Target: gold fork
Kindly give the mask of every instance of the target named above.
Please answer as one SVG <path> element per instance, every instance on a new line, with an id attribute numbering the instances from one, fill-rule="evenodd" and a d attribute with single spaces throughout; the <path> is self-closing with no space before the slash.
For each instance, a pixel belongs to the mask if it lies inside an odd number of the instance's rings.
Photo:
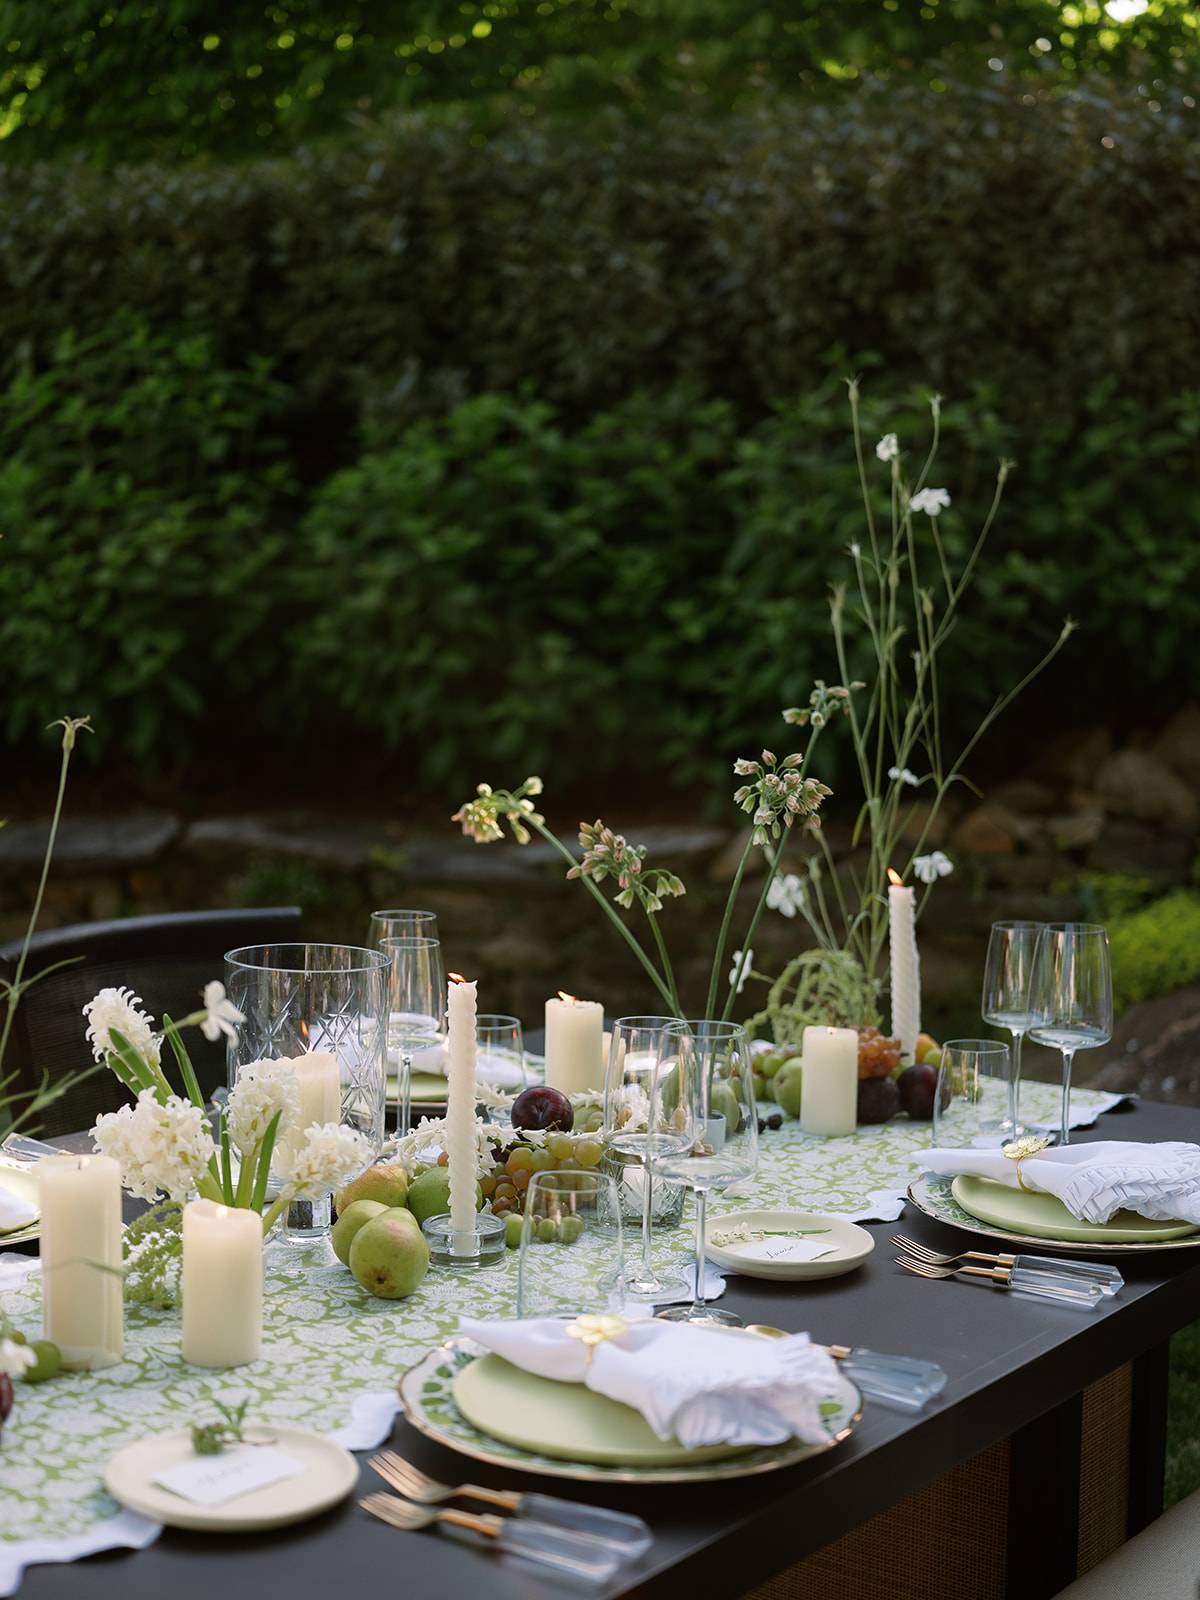
<path id="1" fill-rule="evenodd" d="M 611 1580 L 626 1557 L 617 1546 L 582 1533 L 531 1520 L 516 1520 L 489 1513 L 478 1513 L 424 1506 L 378 1492 L 359 1501 L 360 1507 L 391 1526 L 412 1532 L 440 1522 L 484 1536 L 505 1550 L 592 1583 Z"/>
<path id="2" fill-rule="evenodd" d="M 968 1250 L 949 1255 L 931 1250 L 926 1246 L 897 1233 L 891 1237 L 891 1243 L 906 1252 L 930 1264 L 947 1265 L 955 1261 L 967 1259 L 980 1260 L 1002 1265 L 1011 1266 L 1017 1258 L 1012 1254 L 993 1254 Z"/>
<path id="3" fill-rule="evenodd" d="M 597 1506 L 530 1493 L 496 1490 L 472 1484 L 445 1486 L 393 1451 L 384 1451 L 371 1458 L 370 1465 L 393 1488 L 413 1502 L 429 1505 L 460 1496 L 479 1499 L 511 1512 L 607 1541 L 619 1548 L 626 1559 L 631 1559 L 647 1550 L 653 1541 L 651 1530 L 640 1517 Z"/>
<path id="4" fill-rule="evenodd" d="M 389 1485 L 411 1501 L 424 1505 L 430 1505 L 459 1496 L 477 1499 L 512 1512 L 518 1511 L 523 1496 L 518 1492 L 497 1490 L 471 1484 L 465 1484 L 455 1487 L 443 1485 L 394 1452 L 385 1451 L 371 1458 L 370 1465 Z"/>
<path id="5" fill-rule="evenodd" d="M 944 1265 L 907 1256 L 898 1256 L 894 1258 L 895 1263 L 920 1276 L 939 1279 L 950 1278 L 960 1273 L 986 1278 L 1004 1287 L 1008 1287 L 1010 1270 L 1008 1266 L 998 1265 L 989 1268 L 966 1266 Z"/>

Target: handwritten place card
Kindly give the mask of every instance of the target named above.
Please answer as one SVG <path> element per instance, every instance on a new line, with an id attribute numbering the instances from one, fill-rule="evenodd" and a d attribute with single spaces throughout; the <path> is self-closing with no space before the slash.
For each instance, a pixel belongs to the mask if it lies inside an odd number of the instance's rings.
<path id="1" fill-rule="evenodd" d="M 307 1470 L 306 1464 L 272 1446 L 239 1446 L 233 1445 L 215 1456 L 198 1456 L 156 1474 L 153 1481 L 188 1500 L 204 1506 L 218 1505 L 239 1496 L 301 1474 Z"/>
<path id="2" fill-rule="evenodd" d="M 775 1262 L 798 1262 L 811 1261 L 835 1252 L 837 1245 L 829 1243 L 818 1243 L 796 1238 L 767 1238 L 751 1243 L 738 1243 L 730 1247 L 740 1256 L 753 1260 Z"/>

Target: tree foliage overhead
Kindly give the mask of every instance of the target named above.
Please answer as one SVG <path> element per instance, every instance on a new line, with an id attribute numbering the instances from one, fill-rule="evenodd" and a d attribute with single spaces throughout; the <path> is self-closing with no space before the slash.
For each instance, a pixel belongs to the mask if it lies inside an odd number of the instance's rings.
<path id="1" fill-rule="evenodd" d="M 10 160 L 79 153 L 100 161 L 187 158 L 203 151 L 227 158 L 284 151 L 300 140 L 338 135 L 389 110 L 471 105 L 482 138 L 497 115 L 585 111 L 609 104 L 648 114 L 693 105 L 743 111 L 767 92 L 843 92 L 868 76 L 904 77 L 939 88 L 945 77 L 1000 73 L 1066 86 L 1095 70 L 1138 71 L 1147 97 L 1192 75 L 1200 17 L 1184 0 L 1153 0 L 1136 16 L 1113 0 L 1120 22 L 1091 0 L 1062 5 L 1053 0 L 757 0 L 486 0 L 283 0 L 265 5 L 212 0 L 0 0 L 0 147 Z"/>

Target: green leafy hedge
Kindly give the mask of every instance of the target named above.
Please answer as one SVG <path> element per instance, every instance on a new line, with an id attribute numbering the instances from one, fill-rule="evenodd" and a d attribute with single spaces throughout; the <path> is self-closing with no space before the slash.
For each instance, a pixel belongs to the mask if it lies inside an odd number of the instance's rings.
<path id="1" fill-rule="evenodd" d="M 1180 888 L 1111 926 L 1110 937 L 1115 1003 L 1118 1011 L 1137 1001 L 1151 999 L 1200 982 L 1200 894 Z"/>
<path id="2" fill-rule="evenodd" d="M 138 306 L 157 330 L 183 325 L 208 336 L 215 358 L 230 369 L 263 354 L 295 392 L 294 422 L 318 416 L 322 445 L 348 460 L 354 425 L 365 411 L 404 421 L 480 392 L 535 389 L 581 417 L 631 394 L 688 385 L 732 399 L 747 419 L 820 381 L 831 348 L 879 354 L 892 382 L 929 384 L 960 397 L 981 383 L 997 388 L 1024 441 L 1050 422 L 1074 420 L 1097 382 L 1149 410 L 1191 383 L 1200 365 L 1200 158 L 1195 110 L 1165 88 L 1157 111 L 1122 82 L 1043 99 L 997 86 L 866 91 L 837 105 L 773 103 L 754 116 L 662 120 L 650 134 L 638 120 L 601 115 L 587 135 L 560 128 L 515 128 L 477 149 L 467 128 L 412 117 L 350 149 L 240 166 L 124 167 L 107 176 L 84 164 L 0 168 L 0 378 L 27 359 L 42 364 L 63 330 L 98 332 L 121 306 Z"/>

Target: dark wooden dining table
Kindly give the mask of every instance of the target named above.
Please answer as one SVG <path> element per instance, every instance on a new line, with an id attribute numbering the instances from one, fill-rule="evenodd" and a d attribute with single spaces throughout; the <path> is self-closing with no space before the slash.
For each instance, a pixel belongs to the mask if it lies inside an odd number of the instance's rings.
<path id="1" fill-rule="evenodd" d="M 656 1533 L 651 1551 L 596 1600 L 623 1594 L 653 1600 L 723 1600 L 760 1590 L 757 1600 L 822 1600 L 859 1594 L 899 1600 L 1042 1600 L 1160 1513 L 1162 1506 L 1169 1336 L 1200 1315 L 1200 1247 L 1120 1256 L 1124 1288 L 1093 1313 L 1058 1307 L 969 1281 L 926 1281 L 894 1265 L 888 1239 L 897 1228 L 937 1249 L 989 1248 L 976 1238 L 924 1215 L 910 1203 L 900 1224 L 869 1224 L 877 1247 L 861 1268 L 844 1277 L 787 1284 L 731 1276 L 723 1303 L 749 1321 L 810 1333 L 820 1341 L 933 1358 L 949 1373 L 944 1395 L 914 1416 L 869 1402 L 852 1436 L 825 1453 L 764 1475 L 706 1483 L 599 1487 L 503 1470 L 470 1460 L 397 1421 L 391 1446 L 443 1481 L 514 1486 L 601 1502 L 643 1515 Z M 436 1532 L 400 1532 L 375 1520 L 352 1499 L 316 1518 L 275 1532 L 203 1535 L 169 1528 L 144 1552 L 108 1552 L 67 1565 L 31 1566 L 20 1591 L 24 1600 L 241 1600 L 253 1596 L 401 1595 L 402 1600 L 542 1600 L 571 1593 L 558 1578 Z M 1131 1102 L 1104 1114 L 1077 1139 L 1200 1140 L 1200 1111 Z M 381 1487 L 363 1454 L 361 1492 Z"/>

